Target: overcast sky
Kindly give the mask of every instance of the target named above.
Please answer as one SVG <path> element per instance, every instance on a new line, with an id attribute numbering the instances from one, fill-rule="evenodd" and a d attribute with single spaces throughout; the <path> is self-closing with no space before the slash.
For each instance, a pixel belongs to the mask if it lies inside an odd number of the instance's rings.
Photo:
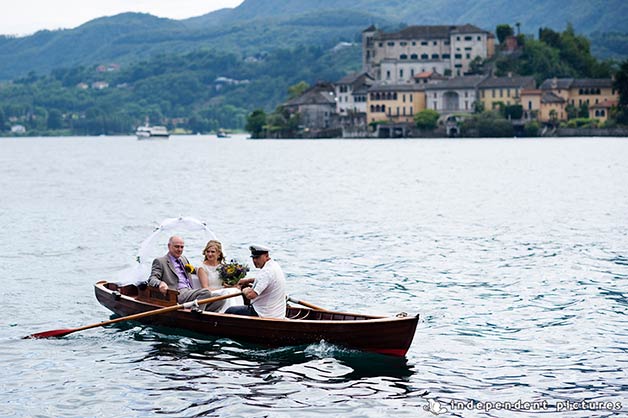
<path id="1" fill-rule="evenodd" d="M 0 0 L 0 34 L 11 35 L 28 35 L 42 29 L 74 28 L 92 19 L 104 16 L 110 16 L 125 12 L 140 12 L 149 13 L 156 16 L 177 19 L 199 16 L 215 10 L 227 7 L 232 8 L 240 4 L 245 0 Z"/>

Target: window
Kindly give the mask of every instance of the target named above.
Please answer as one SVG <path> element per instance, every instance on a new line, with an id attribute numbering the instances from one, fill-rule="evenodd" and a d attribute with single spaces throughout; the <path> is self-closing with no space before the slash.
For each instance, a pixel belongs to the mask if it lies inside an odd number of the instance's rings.
<path id="1" fill-rule="evenodd" d="M 400 46 L 406 46 L 407 44 L 407 42 L 403 41 L 401 41 L 400 44 Z"/>
<path id="2" fill-rule="evenodd" d="M 434 59 L 439 59 L 439 54 L 432 54 L 431 58 Z"/>
<path id="3" fill-rule="evenodd" d="M 405 60 L 409 57 L 405 54 L 401 54 L 400 57 L 401 60 Z"/>
<path id="4" fill-rule="evenodd" d="M 467 60 L 468 59 L 470 59 L 470 55 L 468 52 L 466 55 Z"/>
<path id="5" fill-rule="evenodd" d="M 388 41 L 390 42 L 387 42 L 387 46 L 393 46 L 396 44 L 392 41 Z"/>
<path id="6" fill-rule="evenodd" d="M 481 36 L 477 36 L 477 41 L 481 41 Z"/>
<path id="7" fill-rule="evenodd" d="M 413 100 L 413 96 L 411 93 L 409 96 L 409 101 L 412 102 Z"/>
<path id="8" fill-rule="evenodd" d="M 462 55 L 460 54 L 455 54 L 455 59 L 461 59 L 462 57 Z"/>
<path id="9" fill-rule="evenodd" d="M 470 47 L 465 47 L 464 50 L 466 51 L 470 51 L 473 49 Z"/>
<path id="10" fill-rule="evenodd" d="M 462 40 L 461 39 L 460 36 L 457 36 L 456 39 L 458 41 Z"/>
<path id="11" fill-rule="evenodd" d="M 391 78 L 391 75 L 389 69 L 386 73 L 386 78 L 389 79 Z"/>
<path id="12" fill-rule="evenodd" d="M 437 41 L 433 41 L 433 45 L 436 46 L 437 45 Z"/>
<path id="13" fill-rule="evenodd" d="M 383 42 L 379 42 L 379 47 L 383 47 Z"/>
<path id="14" fill-rule="evenodd" d="M 450 59 L 450 54 L 442 54 L 442 58 L 445 59 Z"/>
<path id="15" fill-rule="evenodd" d="M 405 104 L 406 100 L 406 96 L 404 93 L 402 96 L 402 100 Z"/>
<path id="16" fill-rule="evenodd" d="M 421 59 L 424 59 L 425 60 L 429 58 L 428 54 L 425 54 L 425 53 L 421 55 Z"/>
<path id="17" fill-rule="evenodd" d="M 412 41 L 412 46 L 416 46 L 416 41 Z"/>
<path id="18" fill-rule="evenodd" d="M 400 69 L 399 72 L 399 78 L 402 79 L 403 79 L 404 75 L 403 69 Z"/>
<path id="19" fill-rule="evenodd" d="M 418 55 L 416 54 L 411 54 L 410 58 L 413 60 L 417 60 L 418 59 Z"/>
<path id="20" fill-rule="evenodd" d="M 472 41 L 472 36 L 465 36 L 464 39 L 466 41 Z"/>
<path id="21" fill-rule="evenodd" d="M 428 44 L 428 42 L 426 41 L 421 41 L 421 45 L 423 46 L 427 46 Z"/>

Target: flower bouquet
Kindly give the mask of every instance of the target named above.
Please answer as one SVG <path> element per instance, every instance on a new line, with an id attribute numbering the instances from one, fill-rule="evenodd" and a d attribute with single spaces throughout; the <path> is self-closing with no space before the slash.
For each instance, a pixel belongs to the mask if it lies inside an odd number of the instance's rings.
<path id="1" fill-rule="evenodd" d="M 221 279 L 225 285 L 232 286 L 236 284 L 240 279 L 244 278 L 249 270 L 249 266 L 238 263 L 236 260 L 231 260 L 230 262 L 225 264 L 221 264 L 217 269 Z"/>

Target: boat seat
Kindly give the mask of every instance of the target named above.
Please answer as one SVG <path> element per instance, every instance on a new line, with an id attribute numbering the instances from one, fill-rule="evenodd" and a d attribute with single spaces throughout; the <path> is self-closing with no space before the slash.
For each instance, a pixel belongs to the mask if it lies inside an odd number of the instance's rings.
<path id="1" fill-rule="evenodd" d="M 169 289 L 165 296 L 160 292 L 158 288 L 149 286 L 144 287 L 146 288 L 140 288 L 138 297 L 137 298 L 138 300 L 152 303 L 161 306 L 172 306 L 178 304 L 178 291 Z"/>

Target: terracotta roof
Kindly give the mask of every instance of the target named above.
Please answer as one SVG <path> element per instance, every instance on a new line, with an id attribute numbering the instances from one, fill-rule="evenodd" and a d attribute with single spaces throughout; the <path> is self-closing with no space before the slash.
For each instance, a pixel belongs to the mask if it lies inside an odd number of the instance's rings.
<path id="1" fill-rule="evenodd" d="M 590 106 L 590 108 L 609 108 L 617 106 L 618 102 L 617 100 L 610 100 L 606 99 L 596 104 Z"/>
<path id="2" fill-rule="evenodd" d="M 544 92 L 541 99 L 541 103 L 563 103 L 566 101 L 562 97 L 558 96 L 552 92 Z"/>

